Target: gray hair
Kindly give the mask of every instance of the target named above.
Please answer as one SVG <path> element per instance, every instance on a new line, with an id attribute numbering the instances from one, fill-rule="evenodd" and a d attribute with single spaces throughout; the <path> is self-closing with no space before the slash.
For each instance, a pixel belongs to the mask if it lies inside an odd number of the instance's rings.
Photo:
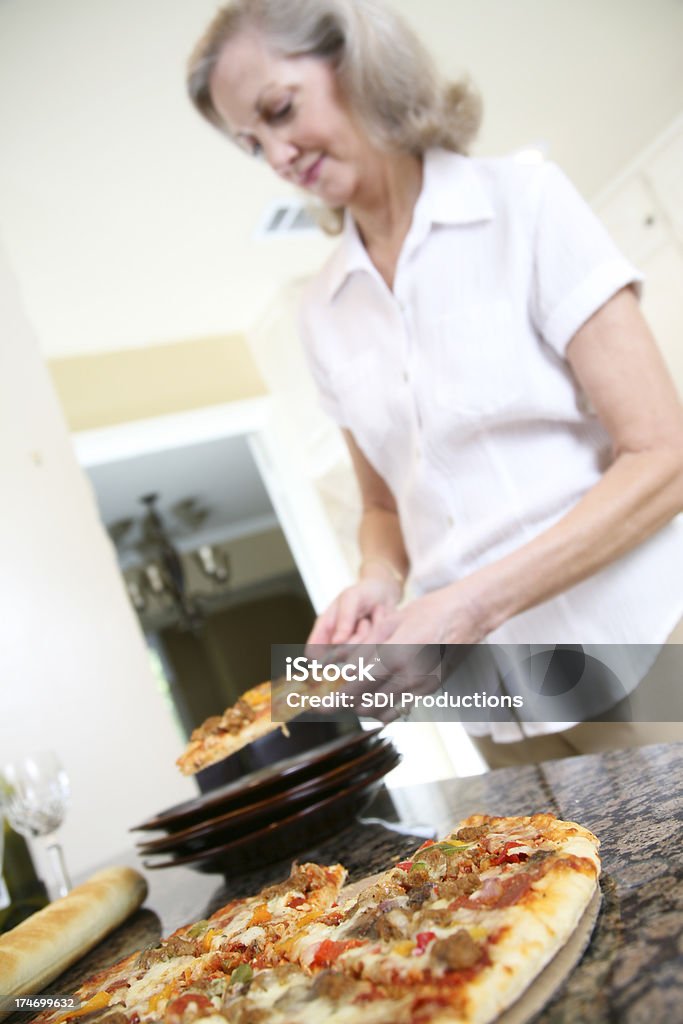
<path id="1" fill-rule="evenodd" d="M 189 59 L 188 92 L 198 111 L 220 131 L 229 134 L 214 104 L 210 88 L 211 77 L 225 44 L 246 29 L 256 29 L 276 52 L 288 57 L 312 56 L 329 62 L 335 69 L 343 94 L 375 143 L 384 149 L 420 155 L 435 146 L 463 154 L 475 135 L 481 121 L 481 102 L 469 81 L 442 82 L 430 56 L 412 29 L 380 0 L 232 0 L 217 13 Z"/>

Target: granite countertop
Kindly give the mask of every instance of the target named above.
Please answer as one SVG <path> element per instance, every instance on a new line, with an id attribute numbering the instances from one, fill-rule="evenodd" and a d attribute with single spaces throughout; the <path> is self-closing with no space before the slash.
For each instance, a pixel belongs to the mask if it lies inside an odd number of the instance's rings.
<path id="1" fill-rule="evenodd" d="M 301 852 L 299 859 L 345 863 L 352 881 L 382 869 L 413 851 L 425 838 L 424 825 L 441 834 L 458 820 L 474 812 L 513 815 L 547 811 L 585 825 L 601 839 L 603 901 L 593 938 L 579 966 L 537 1020 L 538 1024 L 605 1024 L 617 1021 L 633 1024 L 683 1021 L 683 743 L 607 753 L 500 770 L 472 778 L 454 779 L 402 789 L 391 799 L 383 789 L 362 816 L 396 822 L 402 831 L 393 831 L 380 824 L 356 824 L 314 848 Z M 187 921 L 203 918 L 233 897 L 255 892 L 263 885 L 286 876 L 290 861 L 238 876 L 205 875 L 182 867 L 146 873 L 151 888 L 145 907 L 51 986 L 49 991 L 67 993 L 90 974 L 142 946 L 149 945 Z M 133 851 L 113 860 L 140 866 Z"/>

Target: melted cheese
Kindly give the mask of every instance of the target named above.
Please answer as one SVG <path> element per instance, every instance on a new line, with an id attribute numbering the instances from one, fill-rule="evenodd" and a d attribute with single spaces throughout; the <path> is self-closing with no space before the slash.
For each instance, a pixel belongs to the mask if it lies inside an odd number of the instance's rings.
<path id="1" fill-rule="evenodd" d="M 152 965 L 141 978 L 133 981 L 126 993 L 124 1003 L 130 1009 L 140 1011 L 140 1007 L 145 1005 L 153 998 L 174 982 L 182 978 L 186 969 L 195 962 L 195 958 L 191 956 L 180 956 L 168 961 L 163 961 Z"/>
<path id="2" fill-rule="evenodd" d="M 248 996 L 248 1006 L 267 1011 L 269 1024 L 315 1024 L 358 1024 L 359 1019 L 365 1024 L 385 1024 L 406 1010 L 412 1000 L 412 996 L 401 1001 L 375 1000 L 358 1005 L 353 1003 L 352 998 L 334 1003 L 326 997 L 311 998 L 311 989 L 315 980 L 303 974 L 283 980 L 262 973 L 259 977 L 261 984 L 250 988 Z M 228 1004 L 226 1015 L 230 1020 L 230 1008 Z"/>

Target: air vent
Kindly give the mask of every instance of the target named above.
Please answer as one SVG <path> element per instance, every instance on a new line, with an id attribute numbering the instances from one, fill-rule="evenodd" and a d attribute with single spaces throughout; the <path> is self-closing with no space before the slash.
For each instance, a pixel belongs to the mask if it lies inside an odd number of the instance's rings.
<path id="1" fill-rule="evenodd" d="M 320 229 L 315 219 L 303 201 L 294 198 L 276 200 L 267 207 L 255 232 L 256 238 L 292 236 L 296 234 L 317 233 Z"/>

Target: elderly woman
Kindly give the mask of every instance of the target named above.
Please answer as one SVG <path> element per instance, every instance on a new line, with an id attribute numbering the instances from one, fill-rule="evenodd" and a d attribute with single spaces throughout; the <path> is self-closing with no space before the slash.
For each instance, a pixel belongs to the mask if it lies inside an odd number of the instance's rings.
<path id="1" fill-rule="evenodd" d="M 683 615 L 683 491 L 683 415 L 674 389 L 637 303 L 639 274 L 621 255 L 587 206 L 555 165 L 465 156 L 479 121 L 479 104 L 467 85 L 442 83 L 418 39 L 390 8 L 375 0 L 235 0 L 219 12 L 190 60 L 189 89 L 198 111 L 249 154 L 265 159 L 277 175 L 305 190 L 333 214 L 341 231 L 340 245 L 309 288 L 302 309 L 303 338 L 324 407 L 344 431 L 362 494 L 360 578 L 319 617 L 310 639 L 315 643 L 452 643 L 640 644 L 635 686 Z M 522 757 L 527 760 L 609 745 L 605 726 L 591 739 L 565 724 L 526 726 Z M 621 725 L 619 745 L 645 743 L 653 734 Z M 479 745 L 494 764 L 496 745 L 484 738 Z M 414 597 L 401 605 L 407 576 Z"/>

